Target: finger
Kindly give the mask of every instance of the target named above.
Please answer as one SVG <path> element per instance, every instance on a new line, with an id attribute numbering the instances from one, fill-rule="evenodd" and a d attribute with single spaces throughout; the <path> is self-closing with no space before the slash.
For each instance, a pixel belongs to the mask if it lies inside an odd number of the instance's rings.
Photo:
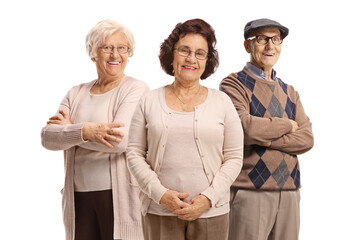
<path id="1" fill-rule="evenodd" d="M 108 129 L 108 134 L 115 135 L 117 135 L 121 137 L 124 137 L 125 135 L 123 132 L 116 129 L 110 129 L 109 131 Z"/>
<path id="2" fill-rule="evenodd" d="M 114 123 L 109 123 L 108 127 L 109 126 L 111 128 L 116 128 L 123 127 L 126 125 L 124 123 L 116 122 Z"/>
<path id="3" fill-rule="evenodd" d="M 50 117 L 49 120 L 60 120 L 60 119 L 59 115 L 57 115 Z"/>
<path id="4" fill-rule="evenodd" d="M 105 138 L 106 140 L 113 141 L 118 143 L 122 141 L 122 139 L 114 136 L 112 135 L 106 135 Z"/>
<path id="5" fill-rule="evenodd" d="M 109 148 L 111 148 L 112 150 L 113 146 L 113 145 L 109 143 L 109 142 L 104 139 L 101 139 L 100 142 Z"/>
<path id="6" fill-rule="evenodd" d="M 195 214 L 189 214 L 181 215 L 177 215 L 175 214 L 179 219 L 188 221 L 192 221 L 198 218 L 199 216 Z"/>
<path id="7" fill-rule="evenodd" d="M 184 207 L 186 208 L 177 209 L 172 212 L 176 215 L 183 216 L 188 214 L 191 213 L 191 209 L 188 207 Z"/>
<path id="8" fill-rule="evenodd" d="M 184 199 L 188 197 L 189 195 L 189 193 L 178 193 L 177 197 L 181 199 Z"/>
<path id="9" fill-rule="evenodd" d="M 180 219 L 185 221 L 190 222 L 194 220 L 194 218 L 184 217 L 177 217 Z"/>
<path id="10" fill-rule="evenodd" d="M 65 111 L 63 110 L 59 110 L 59 111 L 65 119 L 70 119 L 70 118 L 69 114 Z"/>
<path id="11" fill-rule="evenodd" d="M 65 114 L 67 113 L 63 110 L 59 110 L 59 113 L 63 116 L 67 115 Z"/>
<path id="12" fill-rule="evenodd" d="M 192 221 L 198 218 L 194 216 L 177 216 L 179 219 L 187 221 Z"/>
<path id="13" fill-rule="evenodd" d="M 201 207 L 201 208 L 205 207 L 206 208 L 210 208 L 211 206 L 211 200 L 206 197 L 207 196 L 200 194 L 202 195 L 199 195 L 192 199 L 193 201 L 194 206 L 195 204 Z"/>
<path id="14" fill-rule="evenodd" d="M 188 217 L 187 216 L 177 215 L 178 218 L 182 220 L 188 221 Z M 175 215 L 176 215 L 176 214 L 175 213 Z"/>
<path id="15" fill-rule="evenodd" d="M 187 203 L 180 200 L 178 200 L 175 202 L 177 206 L 177 209 L 180 209 L 189 208 L 191 205 Z"/>
<path id="16" fill-rule="evenodd" d="M 54 124 L 59 124 L 57 125 L 61 124 L 61 121 L 57 120 L 51 120 L 47 121 L 48 126 L 49 125 Z"/>

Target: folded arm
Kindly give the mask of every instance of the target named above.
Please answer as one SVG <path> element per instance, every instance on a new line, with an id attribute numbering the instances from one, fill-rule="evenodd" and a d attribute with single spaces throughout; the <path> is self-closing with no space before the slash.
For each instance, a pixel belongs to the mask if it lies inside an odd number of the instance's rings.
<path id="1" fill-rule="evenodd" d="M 148 88 L 144 86 L 140 87 L 133 88 L 119 104 L 117 110 L 116 108 L 113 120 L 111 123 L 88 123 L 83 127 L 89 127 L 89 136 L 85 130 L 83 134 L 84 138 L 89 140 L 79 145 L 80 147 L 95 151 L 108 152 L 116 152 L 120 153 L 125 152 L 128 142 L 128 136 L 130 123 L 135 109 L 137 105 L 139 100 L 148 90 Z"/>
<path id="2" fill-rule="evenodd" d="M 296 111 L 295 120 L 299 126 L 296 131 L 286 134 L 279 138 L 272 141 L 271 148 L 285 152 L 291 154 L 296 155 L 304 153 L 308 151 L 313 147 L 314 141 L 312 130 L 312 125 L 309 119 L 306 115 L 304 109 L 297 92 L 296 93 Z"/>
<path id="3" fill-rule="evenodd" d="M 139 99 L 148 90 L 146 86 L 132 89 L 120 103 L 116 103 L 117 109 L 114 109 L 114 117 L 112 123 L 96 123 L 92 122 L 78 123 L 73 124 L 69 115 L 70 109 L 71 108 L 70 99 L 71 92 L 70 90 L 63 100 L 56 115 L 50 118 L 46 125 L 42 130 L 42 143 L 45 148 L 53 150 L 64 150 L 77 145 L 83 148 L 95 151 L 108 152 L 124 152 L 127 145 L 127 141 L 128 127 L 131 120 L 132 114 Z"/>
<path id="4" fill-rule="evenodd" d="M 265 118 L 253 116 L 250 113 L 250 98 L 239 82 L 230 78 L 223 80 L 220 86 L 220 89 L 229 95 L 242 121 L 244 132 L 244 141 L 245 145 L 252 145 L 254 144 L 271 148 L 291 154 L 301 154 L 311 149 L 313 145 L 313 138 L 310 119 L 306 115 L 297 92 L 295 92 L 296 108 L 295 121 L 287 118 Z"/>
<path id="5" fill-rule="evenodd" d="M 220 86 L 220 90 L 226 93 L 231 99 L 234 105 L 241 120 L 244 132 L 244 144 L 247 145 L 257 144 L 268 143 L 275 139 L 279 138 L 286 134 L 291 132 L 293 128 L 293 125 L 288 118 L 269 117 L 269 118 L 253 116 L 250 113 L 250 97 L 242 86 L 237 79 L 230 78 L 226 78 L 221 82 Z"/>

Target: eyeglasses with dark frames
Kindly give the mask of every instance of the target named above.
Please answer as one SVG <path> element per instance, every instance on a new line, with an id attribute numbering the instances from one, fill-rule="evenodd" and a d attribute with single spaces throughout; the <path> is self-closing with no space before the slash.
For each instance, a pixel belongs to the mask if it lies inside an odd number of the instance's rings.
<path id="1" fill-rule="evenodd" d="M 251 40 L 256 39 L 257 43 L 261 44 L 262 45 L 266 45 L 268 42 L 270 38 L 272 42 L 275 45 L 280 45 L 282 43 L 283 39 L 279 36 L 273 36 L 271 37 L 263 35 L 259 35 L 255 36 L 247 38 L 247 40 Z"/>

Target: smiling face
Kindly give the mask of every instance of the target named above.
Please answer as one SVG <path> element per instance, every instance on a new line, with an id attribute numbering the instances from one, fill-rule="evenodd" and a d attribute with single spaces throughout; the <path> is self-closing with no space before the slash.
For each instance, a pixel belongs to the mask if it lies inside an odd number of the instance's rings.
<path id="1" fill-rule="evenodd" d="M 208 53 L 208 45 L 206 39 L 202 36 L 198 34 L 188 34 L 179 39 L 179 40 L 175 45 L 175 49 L 179 48 L 181 46 L 187 46 L 191 51 L 190 55 L 186 57 L 182 56 L 175 50 L 174 51 L 174 57 L 172 65 L 173 65 L 175 79 L 185 84 L 191 82 L 198 81 L 205 70 L 206 64 L 207 59 L 200 60 L 195 57 L 195 51 L 200 49 L 204 50 Z"/>
<path id="2" fill-rule="evenodd" d="M 92 60 L 96 62 L 97 71 L 100 78 L 114 78 L 123 77 L 125 68 L 128 61 L 128 52 L 123 54 L 119 54 L 115 47 L 112 52 L 113 53 L 104 53 L 100 47 L 97 51 L 97 57 Z M 121 45 L 124 45 L 128 46 L 127 38 L 123 32 L 118 32 L 108 36 L 102 46 L 110 45 L 109 46 L 117 47 Z"/>
<path id="3" fill-rule="evenodd" d="M 274 45 L 270 38 L 268 43 L 264 45 L 257 43 L 256 38 L 252 40 L 245 40 L 245 48 L 248 53 L 250 53 L 250 62 L 254 65 L 266 72 L 271 71 L 273 67 L 277 62 L 281 52 L 281 45 Z M 280 31 L 276 28 L 267 28 L 259 31 L 250 36 L 263 35 L 269 37 L 280 36 Z"/>

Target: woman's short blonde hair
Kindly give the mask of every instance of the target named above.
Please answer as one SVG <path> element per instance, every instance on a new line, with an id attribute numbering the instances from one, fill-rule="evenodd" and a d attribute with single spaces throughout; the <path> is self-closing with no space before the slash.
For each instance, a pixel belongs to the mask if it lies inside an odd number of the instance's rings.
<path id="1" fill-rule="evenodd" d="M 86 48 L 88 55 L 92 58 L 97 57 L 97 49 L 103 45 L 107 37 L 108 37 L 115 33 L 120 32 L 124 33 L 126 37 L 128 42 L 129 52 L 129 57 L 133 56 L 135 46 L 135 42 L 134 37 L 130 30 L 127 27 L 112 20 L 104 20 L 97 23 L 89 32 L 86 37 Z"/>

